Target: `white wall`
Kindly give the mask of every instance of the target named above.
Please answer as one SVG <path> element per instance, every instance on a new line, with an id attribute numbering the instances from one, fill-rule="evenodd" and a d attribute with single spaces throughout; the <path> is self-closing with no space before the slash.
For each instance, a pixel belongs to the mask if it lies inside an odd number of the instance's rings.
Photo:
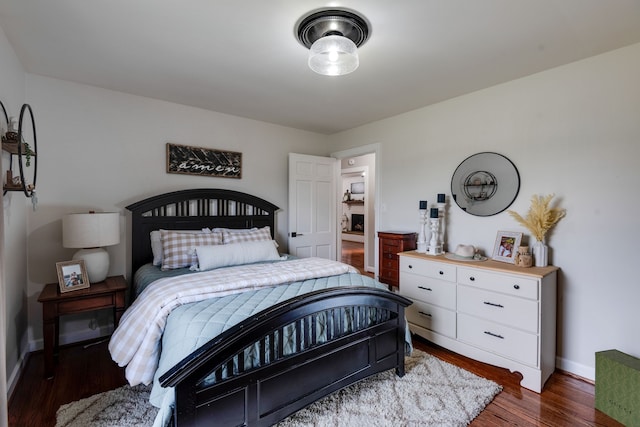
<path id="1" fill-rule="evenodd" d="M 4 282 L 4 295 L 0 295 L 4 300 L 6 331 L 6 371 L 10 388 L 15 384 L 24 355 L 27 350 L 26 339 L 27 321 L 26 310 L 27 256 L 26 233 L 27 229 L 26 198 L 23 193 L 15 192 L 8 192 L 2 199 L 4 206 L 4 232 L 0 244 L 4 245 L 4 261 L 0 273 Z M 8 115 L 18 118 L 22 105 L 25 101 L 25 81 L 24 72 L 15 54 L 4 33 L 0 27 L 0 99 L 7 110 Z M 9 164 L 9 155 L 2 151 L 2 161 L 1 182 L 5 181 L 5 171 Z M 0 123 L 5 127 L 4 118 L 0 118 Z"/>
<path id="2" fill-rule="evenodd" d="M 38 209 L 34 212 L 29 211 L 28 249 L 29 265 L 29 285 L 28 290 L 30 339 L 34 347 L 41 347 L 41 308 L 36 299 L 44 284 L 57 281 L 55 262 L 71 259 L 74 250 L 62 248 L 61 219 L 64 213 L 93 210 L 122 212 L 124 225 L 125 206 L 146 197 L 174 190 L 203 187 L 216 187 L 249 192 L 270 201 L 281 208 L 277 216 L 276 234 L 282 249 L 286 251 L 288 188 L 288 174 L 287 153 L 292 152 L 316 155 L 327 155 L 326 136 L 179 105 L 33 75 L 27 75 L 27 98 L 35 111 L 39 136 Z M 243 152 L 242 179 L 199 177 L 166 173 L 166 142 Z M 64 317 L 61 326 L 61 341 L 65 342 L 67 334 L 76 334 L 75 338 L 90 338 L 87 317 Z M 127 244 L 123 225 L 121 244 L 107 248 L 111 256 L 111 274 L 121 274 L 126 272 Z M 108 328 L 111 321 L 108 311 L 96 319 L 101 329 Z M 77 337 L 77 333 L 84 330 L 89 335 Z"/>
<path id="3" fill-rule="evenodd" d="M 419 199 L 434 202 L 438 192 L 450 193 L 450 179 L 458 164 L 469 155 L 484 151 L 499 152 L 514 162 L 521 175 L 520 193 L 511 209 L 525 214 L 532 195 L 554 193 L 567 215 L 548 236 L 552 264 L 559 266 L 558 347 L 558 367 L 594 379 L 595 352 L 613 348 L 640 357 L 640 335 L 638 311 L 640 284 L 636 270 L 640 229 L 637 223 L 640 200 L 637 196 L 640 186 L 640 43 L 628 47 L 357 128 L 332 136 L 330 140 L 334 150 L 375 143 L 381 144 L 380 177 L 379 225 L 381 229 L 418 229 L 417 208 Z M 525 231 L 505 212 L 492 217 L 473 217 L 449 202 L 448 246 L 461 243 L 474 244 L 491 253 L 497 230 Z"/>

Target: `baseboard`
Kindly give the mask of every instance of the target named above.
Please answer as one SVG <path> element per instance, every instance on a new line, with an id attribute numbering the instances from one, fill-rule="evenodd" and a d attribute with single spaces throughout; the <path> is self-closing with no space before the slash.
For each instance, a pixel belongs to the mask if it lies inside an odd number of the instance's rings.
<path id="1" fill-rule="evenodd" d="M 14 368 L 11 373 L 7 377 L 7 394 L 8 400 L 10 400 L 16 388 L 22 373 L 26 366 L 30 353 L 25 347 L 25 351 L 22 352 Z"/>
<path id="2" fill-rule="evenodd" d="M 595 366 L 591 367 L 568 360 L 560 357 L 556 357 L 556 368 L 571 374 L 582 378 L 587 380 L 591 382 L 595 381 Z"/>

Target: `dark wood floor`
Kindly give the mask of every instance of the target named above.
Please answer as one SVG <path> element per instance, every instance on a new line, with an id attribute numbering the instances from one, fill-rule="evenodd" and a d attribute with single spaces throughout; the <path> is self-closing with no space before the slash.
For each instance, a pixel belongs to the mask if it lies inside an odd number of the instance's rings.
<path id="1" fill-rule="evenodd" d="M 434 345 L 414 336 L 414 347 L 503 385 L 503 390 L 472 423 L 471 427 L 494 426 L 623 426 L 594 408 L 594 386 L 587 382 L 559 372 L 553 374 L 540 395 L 519 386 L 520 376 L 507 370 L 477 362 Z M 106 342 L 85 348 L 81 345 L 73 345 L 61 349 L 55 377 L 48 380 L 43 378 L 43 352 L 32 353 L 9 405 L 9 426 L 55 426 L 55 413 L 59 406 L 101 392 L 116 388 L 126 383 L 123 370 L 111 361 Z"/>
<path id="2" fill-rule="evenodd" d="M 594 385 L 560 372 L 554 373 L 540 395 L 519 386 L 520 375 L 501 368 L 477 362 L 432 344 L 414 336 L 414 348 L 428 352 L 444 360 L 499 383 L 504 389 L 472 423 L 472 427 L 495 426 L 623 426 L 594 408 Z M 124 370 L 111 361 L 106 341 L 85 348 L 83 345 L 71 345 L 61 349 L 55 377 L 48 380 L 43 378 L 44 370 L 42 352 L 33 353 L 29 358 L 22 376 L 9 402 L 9 426 L 55 426 L 55 414 L 60 405 L 125 385 Z"/>
<path id="3" fill-rule="evenodd" d="M 44 379 L 44 363 L 42 351 L 31 354 L 16 388 L 9 402 L 9 426 L 24 427 L 28 426 L 39 427 L 55 426 L 55 415 L 57 410 L 61 405 L 85 398 L 97 393 L 117 388 L 126 384 L 124 369 L 120 368 L 112 361 L 108 349 L 108 343 L 104 341 L 87 347 L 81 344 L 62 347 L 60 351 L 59 362 L 56 366 L 55 378 L 51 379 Z"/>

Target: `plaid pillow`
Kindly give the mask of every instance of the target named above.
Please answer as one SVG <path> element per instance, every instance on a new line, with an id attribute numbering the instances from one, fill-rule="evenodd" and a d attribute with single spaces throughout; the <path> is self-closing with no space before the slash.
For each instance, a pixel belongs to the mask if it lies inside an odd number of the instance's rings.
<path id="1" fill-rule="evenodd" d="M 246 229 L 222 229 L 222 238 L 224 244 L 247 242 L 252 242 L 268 240 L 272 240 L 269 225 L 259 229 L 258 228 Z"/>
<path id="2" fill-rule="evenodd" d="M 150 238 L 153 257 L 153 265 L 158 266 L 162 266 L 163 256 L 163 249 L 160 230 L 155 230 L 150 232 Z M 173 231 L 178 233 L 191 234 L 210 234 L 212 231 L 208 228 L 204 228 L 200 230 L 164 230 L 167 231 Z"/>
<path id="3" fill-rule="evenodd" d="M 166 230 L 160 230 L 163 250 L 162 270 L 168 270 L 180 268 L 189 267 L 197 263 L 197 255 L 195 251 L 195 246 L 222 245 L 222 235 L 218 232 L 199 234 L 189 234 Z"/>

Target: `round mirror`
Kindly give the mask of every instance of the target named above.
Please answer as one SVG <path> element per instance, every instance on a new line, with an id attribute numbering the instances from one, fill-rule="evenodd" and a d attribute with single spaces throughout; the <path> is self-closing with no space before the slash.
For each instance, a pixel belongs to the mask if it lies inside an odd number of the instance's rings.
<path id="1" fill-rule="evenodd" d="M 471 156 L 464 160 L 454 172 L 451 183 L 451 195 L 461 209 L 472 215 L 481 216 L 491 216 L 503 211 L 511 205 L 519 192 L 520 182 L 519 174 L 514 164 L 507 158 L 499 154 L 490 152 L 483 152 Z"/>

